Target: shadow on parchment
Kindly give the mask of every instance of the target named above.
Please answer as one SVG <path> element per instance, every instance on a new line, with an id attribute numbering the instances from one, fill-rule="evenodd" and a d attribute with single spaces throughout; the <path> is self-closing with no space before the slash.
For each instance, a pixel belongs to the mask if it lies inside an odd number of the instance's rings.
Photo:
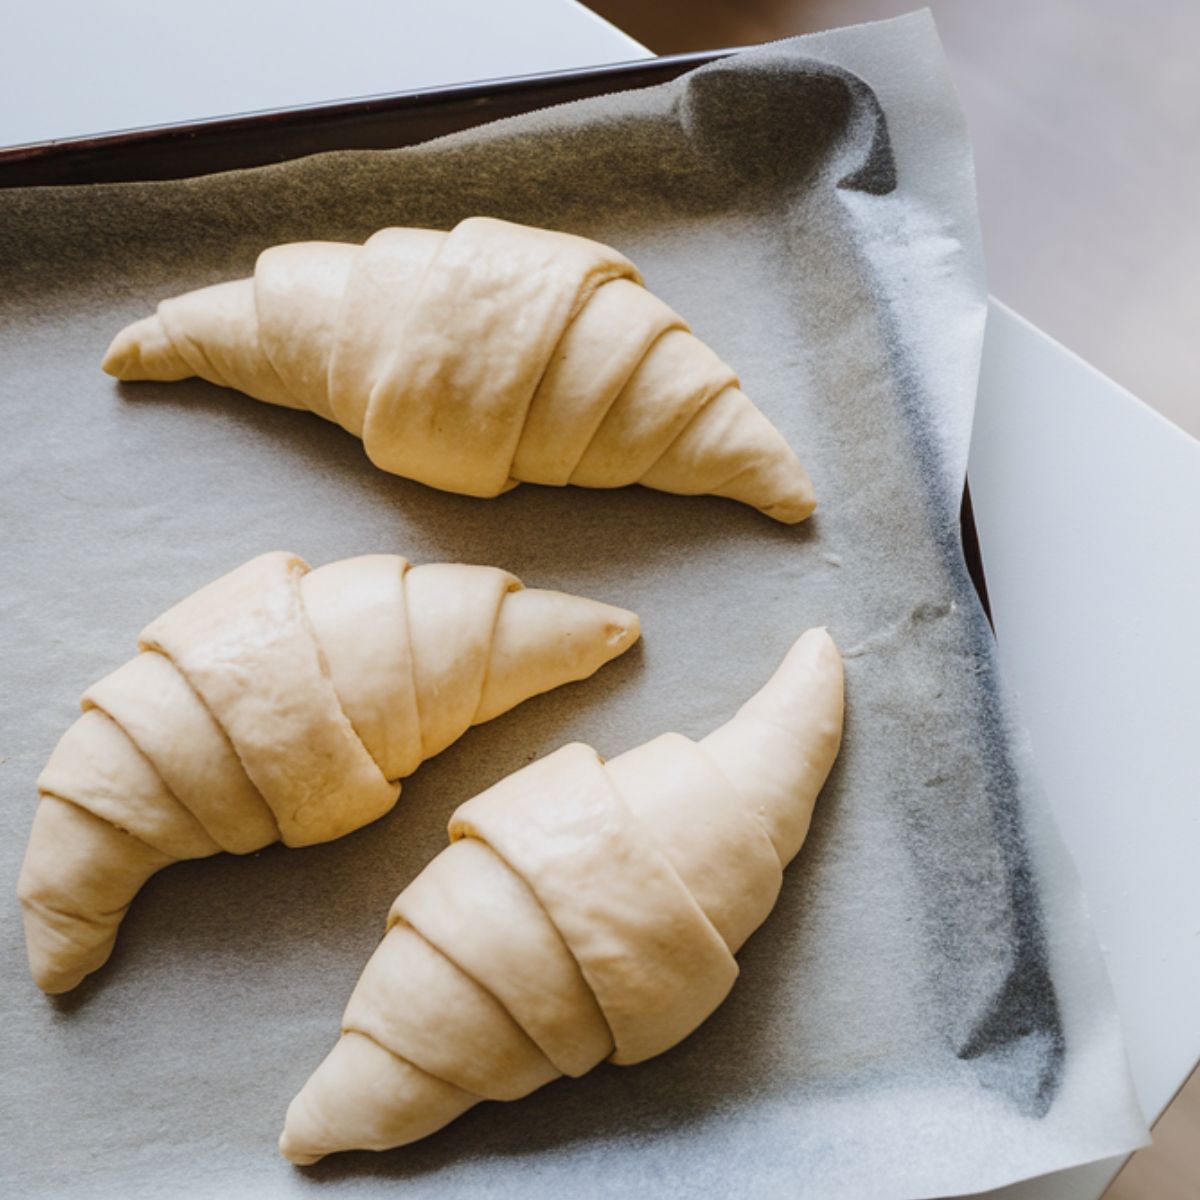
<path id="1" fill-rule="evenodd" d="M 622 602 L 602 592 L 611 586 L 613 563 L 655 568 L 662 560 L 688 556 L 689 546 L 743 543 L 747 538 L 774 539 L 793 548 L 819 541 L 820 514 L 794 527 L 781 524 L 740 503 L 719 497 L 674 495 L 635 485 L 615 489 L 557 488 L 524 484 L 495 499 L 481 499 L 442 491 L 381 471 L 370 462 L 359 439 L 316 415 L 264 404 L 234 391 L 194 379 L 176 383 L 115 384 L 113 389 L 132 414 L 139 406 L 180 410 L 226 426 L 232 437 L 258 437 L 280 460 L 293 459 L 296 472 L 312 472 L 315 478 L 337 477 L 338 494 L 374 505 L 394 504 L 398 515 L 436 539 L 448 558 L 529 573 L 526 585 L 551 587 L 557 571 L 579 580 L 597 579 L 595 598 Z M 523 549 L 520 564 L 496 562 L 497 531 Z M 403 546 L 378 546 L 377 551 L 407 553 Z M 637 561 L 631 561 L 631 546 L 637 545 Z"/>

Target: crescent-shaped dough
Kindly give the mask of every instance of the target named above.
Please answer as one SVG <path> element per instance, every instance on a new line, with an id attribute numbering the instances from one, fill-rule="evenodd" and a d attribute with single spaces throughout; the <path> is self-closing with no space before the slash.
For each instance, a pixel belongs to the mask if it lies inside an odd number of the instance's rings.
<path id="1" fill-rule="evenodd" d="M 376 555 L 344 560 L 313 570 L 296 556 L 277 551 L 252 560 L 178 603 L 142 631 L 139 654 L 84 693 L 81 716 L 61 738 L 38 781 L 41 796 L 18 885 L 33 979 L 48 993 L 66 992 L 107 960 L 128 905 L 151 873 L 180 859 L 254 851 L 278 839 L 293 847 L 331 840 L 373 821 L 395 805 L 402 779 L 465 732 L 536 694 L 589 675 L 637 641 L 639 622 L 632 612 L 564 593 L 527 589 L 512 574 L 490 567 L 442 563 L 413 567 L 399 555 Z"/>
<path id="2" fill-rule="evenodd" d="M 815 506 L 810 478 L 782 436 L 740 390 L 734 372 L 690 332 L 684 320 L 644 288 L 638 270 L 621 253 L 591 239 L 474 216 L 448 232 L 397 228 L 380 230 L 361 246 L 316 241 L 275 246 L 259 255 L 254 277 L 216 285 L 161 302 L 156 313 L 118 332 L 103 361 L 104 370 L 123 380 L 175 380 L 196 376 L 276 405 L 311 410 L 362 438 L 371 461 L 388 471 L 449 491 L 491 498 L 521 482 L 609 488 L 635 483 L 674 493 L 720 495 L 744 502 L 787 524 L 805 520 Z"/>
<path id="3" fill-rule="evenodd" d="M 621 1065 L 639 1062 L 669 1049 L 695 1030 L 725 998 L 738 975 L 734 954 L 773 909 L 785 867 L 804 841 L 814 804 L 840 748 L 844 681 L 839 653 L 824 629 L 813 629 L 796 642 L 773 677 L 728 723 L 697 743 L 674 733 L 661 736 L 607 763 L 585 744 L 571 744 L 521 770 L 462 805 L 450 820 L 450 845 L 396 898 L 386 934 L 359 979 L 343 1017 L 342 1036 L 289 1107 L 279 1148 L 288 1159 L 305 1165 L 340 1149 L 390 1149 L 427 1136 L 482 1099 L 516 1100 L 560 1075 L 580 1076 L 605 1059 Z"/>

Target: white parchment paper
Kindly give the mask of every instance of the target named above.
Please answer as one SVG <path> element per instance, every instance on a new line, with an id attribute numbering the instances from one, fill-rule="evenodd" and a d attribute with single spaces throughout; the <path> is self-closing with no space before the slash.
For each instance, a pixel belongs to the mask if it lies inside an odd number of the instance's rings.
<path id="1" fill-rule="evenodd" d="M 3 881 L 0 1190 L 6 1196 L 706 1196 L 917 1197 L 974 1191 L 1133 1148 L 1144 1140 L 1113 1004 L 1079 892 L 997 679 L 990 633 L 962 564 L 957 524 L 986 301 L 968 143 L 930 20 L 923 16 L 763 46 L 664 86 L 549 110 L 406 151 L 342 153 L 196 181 L 0 193 L 0 655 L 0 877 Z M 827 623 L 847 655 L 848 709 L 844 750 L 774 914 L 741 954 L 742 978 L 724 1007 L 680 1048 L 636 1069 L 604 1067 L 515 1104 L 484 1104 L 426 1143 L 384 1155 L 346 1154 L 301 1172 L 273 1148 L 287 1103 L 336 1036 L 340 1012 L 397 892 L 440 847 L 454 806 L 532 757 L 578 737 L 610 755 L 666 729 L 701 737 L 755 691 L 804 627 Z M 419 771 L 390 816 L 332 845 L 183 864 L 154 877 L 133 906 L 110 964 L 64 1000 L 46 1000 L 27 977 L 14 885 L 36 798 L 35 779 L 85 686 L 131 655 L 141 625 L 175 600 L 247 558 L 273 547 L 296 550 L 315 564 L 370 550 L 503 565 L 528 581 L 629 605 L 643 616 L 644 644 L 590 680 L 539 698 L 470 734 Z M 111 334 L 166 295 L 248 272 L 263 246 L 303 237 L 359 240 L 388 223 L 444 226 L 477 212 L 594 235 L 630 254 L 659 293 L 741 374 L 744 388 L 798 449 L 818 487 L 819 515 L 795 529 L 717 499 L 524 487 L 491 503 L 442 494 L 373 470 L 357 441 L 315 417 L 255 404 L 199 382 L 119 387 L 97 367 Z"/>

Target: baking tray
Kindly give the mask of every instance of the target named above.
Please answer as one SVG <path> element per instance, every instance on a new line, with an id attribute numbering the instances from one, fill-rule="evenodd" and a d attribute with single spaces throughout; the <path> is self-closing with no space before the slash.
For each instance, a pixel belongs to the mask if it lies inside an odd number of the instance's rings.
<path id="1" fill-rule="evenodd" d="M 576 696 L 552 694 L 479 731 L 415 778 L 400 818 L 309 852 L 181 865 L 149 885 L 105 978 L 58 1003 L 30 1006 L 18 988 L 5 998 L 12 1174 L 52 1195 L 69 1175 L 79 1195 L 159 1195 L 166 1169 L 198 1194 L 227 1194 L 240 1178 L 262 1195 L 395 1185 L 432 1197 L 466 1184 L 554 1197 L 578 1184 L 620 1198 L 652 1177 L 694 1196 L 753 1172 L 765 1194 L 809 1180 L 811 1195 L 955 1194 L 1131 1148 L 1142 1134 L 1121 1075 L 1121 1045 L 1098 954 L 1003 689 L 959 547 L 965 542 L 981 587 L 973 525 L 957 516 L 985 299 L 966 138 L 927 16 L 717 60 L 726 52 L 500 81 L 1 151 L 6 336 L 11 564 L 5 778 L 25 796 L 70 711 L 68 681 L 98 676 L 128 650 L 127 630 L 194 581 L 269 544 L 292 545 L 299 511 L 314 562 L 398 544 L 417 559 L 500 560 L 530 579 L 609 599 L 611 566 L 628 552 L 621 592 L 654 636 Z M 444 841 L 444 809 L 564 738 L 585 737 L 603 749 L 634 743 L 651 722 L 701 732 L 759 683 L 771 646 L 804 620 L 839 630 L 852 683 L 847 746 L 808 845 L 807 866 L 746 955 L 746 982 L 699 1041 L 633 1073 L 612 1072 L 471 1118 L 400 1156 L 349 1155 L 299 1174 L 263 1151 L 277 1131 L 279 1097 L 293 1094 L 328 1043 L 331 1016 L 378 934 L 374 918 Z M 559 497 L 531 489 L 490 508 L 363 470 L 361 446 L 328 426 L 187 383 L 113 392 L 94 367 L 111 330 L 173 290 L 245 272 L 263 245 L 317 235 L 352 242 L 388 222 L 446 227 L 476 211 L 584 231 L 635 251 L 665 295 L 736 350 L 752 394 L 775 397 L 782 426 L 825 467 L 827 509 L 799 532 L 779 529 L 740 509 L 634 491 Z M 756 206 L 693 210 L 697 195 L 739 196 L 762 162 L 802 171 L 807 132 L 841 128 L 848 93 L 855 102 L 835 204 L 809 203 L 780 246 L 780 213 L 759 233 Z M 882 318 L 872 289 L 888 264 L 826 250 L 865 233 L 880 248 L 905 244 L 931 298 L 905 285 Z M 954 385 L 935 377 L 901 351 L 930 338 Z M 875 191 L 892 146 L 907 167 L 891 201 Z M 19 802 L 3 812 L 11 859 L 28 825 Z M 962 1153 L 912 1155 L 936 1127 Z M 687 226 L 664 237 L 653 219 L 659 198 Z M 15 926 L 3 943 L 7 971 L 22 976 Z M 923 238 L 927 213 L 943 214 L 953 237 Z M 45 1129 L 71 1132 L 47 1160 Z M 710 68 L 664 89 L 655 86 L 706 62 Z"/>
<path id="2" fill-rule="evenodd" d="M 407 146 L 530 110 L 612 92 L 664 83 L 698 66 L 736 52 L 727 49 L 506 78 L 227 117 L 0 149 L 0 187 L 173 179 L 262 165 L 335 149 L 383 149 Z"/>
<path id="3" fill-rule="evenodd" d="M 603 94 L 663 84 L 703 64 L 737 53 L 736 49 L 721 49 L 388 94 L 340 102 L 303 106 L 0 149 L 0 188 L 177 179 L 280 162 L 331 150 L 401 148 L 537 109 Z M 991 610 L 967 481 L 960 510 L 963 550 L 970 576 L 990 622 Z"/>

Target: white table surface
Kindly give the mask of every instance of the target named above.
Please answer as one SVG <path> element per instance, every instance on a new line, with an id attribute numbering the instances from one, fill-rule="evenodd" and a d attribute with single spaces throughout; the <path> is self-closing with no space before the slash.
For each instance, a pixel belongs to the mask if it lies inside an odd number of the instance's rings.
<path id="1" fill-rule="evenodd" d="M 1195 680 L 1200 680 L 1200 557 L 1200 445 L 1003 307 L 993 306 L 969 472 L 1003 667 L 1018 696 L 1049 798 L 1082 877 L 1122 1014 L 1139 1096 L 1148 1118 L 1156 1118 L 1200 1058 L 1200 804 L 1200 729 Z M 572 0 L 337 0 L 110 0 L 90 6 L 73 0 L 1 1 L 6 51 L 0 78 L 0 146 L 644 57 L 649 52 Z M 1095 1200 L 1121 1163 L 1114 1160 L 1005 1189 L 1003 1195 L 1024 1200 Z"/>
<path id="2" fill-rule="evenodd" d="M 0 0 L 0 147 L 492 78 L 648 57 L 651 53 L 572 0 L 95 0 Z"/>
<path id="3" fill-rule="evenodd" d="M 1200 707 L 1196 700 L 1200 681 L 1200 555 L 1200 444 L 1005 307 L 992 303 L 968 473 L 1002 669 L 1017 698 L 1049 800 L 1079 871 L 1119 1005 L 1137 1092 L 1147 1119 L 1155 1120 L 1200 1060 Z M 1122 1163 L 1116 1159 L 1011 1195 L 1049 1200 L 1098 1196 Z"/>

